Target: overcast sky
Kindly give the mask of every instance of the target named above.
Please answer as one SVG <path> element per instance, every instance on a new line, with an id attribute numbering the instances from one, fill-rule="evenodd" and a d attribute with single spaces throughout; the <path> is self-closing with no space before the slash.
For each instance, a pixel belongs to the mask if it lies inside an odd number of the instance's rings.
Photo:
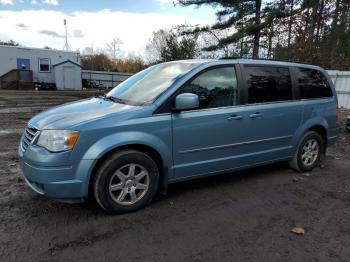
<path id="1" fill-rule="evenodd" d="M 106 48 L 106 43 L 111 41 L 115 37 L 119 37 L 123 43 L 121 48 L 125 55 L 131 53 L 142 55 L 145 47 L 153 31 L 162 28 L 169 28 L 175 25 L 187 23 L 193 25 L 198 24 L 205 25 L 216 21 L 213 9 L 209 7 L 201 7 L 201 8 L 174 6 L 171 0 L 0 0 L 0 40 L 14 40 L 25 46 L 41 48 L 47 46 L 57 49 L 62 49 L 65 43 L 63 19 L 67 19 L 69 42 L 71 50 L 82 50 L 87 46 L 95 48 Z"/>

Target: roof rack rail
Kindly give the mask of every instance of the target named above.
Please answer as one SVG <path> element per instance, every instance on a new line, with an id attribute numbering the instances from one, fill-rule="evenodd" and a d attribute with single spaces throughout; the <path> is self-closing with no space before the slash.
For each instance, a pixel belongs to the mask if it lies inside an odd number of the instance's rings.
<path id="1" fill-rule="evenodd" d="M 219 59 L 219 60 L 232 59 L 239 59 L 256 60 L 269 61 L 284 62 L 295 63 L 307 65 L 311 65 L 311 63 L 302 62 L 294 60 L 290 60 L 276 59 L 260 58 L 251 58 L 235 57 L 222 57 L 220 58 Z"/>

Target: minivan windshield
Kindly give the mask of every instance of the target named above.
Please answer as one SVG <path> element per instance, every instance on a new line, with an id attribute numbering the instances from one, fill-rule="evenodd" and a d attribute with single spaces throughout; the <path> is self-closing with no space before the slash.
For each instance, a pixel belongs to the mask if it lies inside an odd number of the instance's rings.
<path id="1" fill-rule="evenodd" d="M 137 105 L 142 105 L 153 101 L 179 78 L 198 65 L 198 63 L 192 62 L 183 62 L 179 63 L 165 63 L 152 66 L 136 74 L 126 80 L 114 88 L 107 94 L 107 97 L 116 102 Z"/>

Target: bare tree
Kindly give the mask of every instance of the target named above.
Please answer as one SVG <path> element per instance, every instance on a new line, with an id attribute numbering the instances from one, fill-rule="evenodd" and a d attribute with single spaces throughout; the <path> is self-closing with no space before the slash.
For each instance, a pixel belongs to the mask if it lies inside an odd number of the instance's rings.
<path id="1" fill-rule="evenodd" d="M 111 42 L 106 44 L 106 51 L 114 58 L 112 59 L 116 59 L 117 55 L 120 54 L 121 49 L 121 45 L 124 43 L 117 37 L 115 37 Z"/>
<path id="2" fill-rule="evenodd" d="M 146 51 L 148 55 L 148 62 L 152 64 L 152 63 L 156 63 L 176 60 L 187 59 L 191 59 L 196 57 L 198 53 L 198 48 L 197 35 L 188 35 L 186 36 L 182 35 L 183 26 L 182 25 L 174 27 L 170 30 L 161 29 L 153 33 L 153 38 L 149 42 L 146 47 Z"/>
<path id="3" fill-rule="evenodd" d="M 86 47 L 82 50 L 81 54 L 84 55 L 93 55 L 95 52 L 93 47 L 92 46 L 90 47 Z"/>
<path id="4" fill-rule="evenodd" d="M 149 41 L 146 47 L 147 60 L 149 64 L 156 63 L 160 60 L 162 51 L 166 48 L 166 40 L 169 34 L 169 31 L 165 29 L 161 29 L 153 33 L 153 36 Z"/>

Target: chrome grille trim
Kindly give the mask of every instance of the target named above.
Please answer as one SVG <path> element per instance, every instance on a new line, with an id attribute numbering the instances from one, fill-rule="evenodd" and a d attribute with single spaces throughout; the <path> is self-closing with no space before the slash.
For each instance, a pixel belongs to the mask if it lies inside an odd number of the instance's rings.
<path id="1" fill-rule="evenodd" d="M 35 130 L 37 129 L 31 128 L 27 128 L 26 131 L 32 136 L 34 136 L 36 132 L 36 130 L 35 132 L 31 130 Z"/>
<path id="2" fill-rule="evenodd" d="M 22 143 L 26 145 L 24 146 L 28 146 L 30 143 L 30 141 L 25 139 L 24 138 L 22 142 L 24 142 Z"/>
<path id="3" fill-rule="evenodd" d="M 20 146 L 22 151 L 24 152 L 25 150 L 25 148 L 22 142 L 21 141 Z"/>
<path id="4" fill-rule="evenodd" d="M 33 136 L 28 136 L 28 133 L 27 135 L 25 131 L 24 136 L 29 142 L 31 140 Z"/>
<path id="5" fill-rule="evenodd" d="M 22 137 L 21 141 L 20 146 L 23 152 L 26 150 L 33 140 L 37 134 L 38 133 L 38 129 L 31 127 L 28 126 L 25 130 L 22 136 Z"/>

